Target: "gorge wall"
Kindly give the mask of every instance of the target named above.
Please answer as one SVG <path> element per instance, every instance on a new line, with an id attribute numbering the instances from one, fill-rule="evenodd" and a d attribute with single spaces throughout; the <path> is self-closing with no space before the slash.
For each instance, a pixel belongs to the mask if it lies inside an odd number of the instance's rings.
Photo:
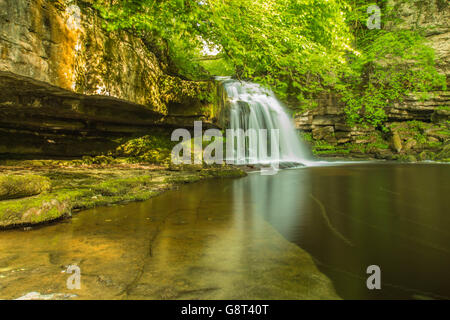
<path id="1" fill-rule="evenodd" d="M 315 98 L 316 108 L 295 115 L 295 126 L 304 132 L 304 136 L 311 144 L 316 154 L 323 156 L 351 156 L 364 158 L 369 157 L 384 159 L 397 159 L 413 161 L 418 160 L 450 160 L 450 126 L 449 122 L 450 110 L 450 91 L 436 91 L 426 100 L 421 99 L 421 93 L 408 96 L 401 102 L 392 104 L 386 109 L 387 119 L 386 127 L 389 131 L 385 132 L 372 127 L 348 126 L 344 111 L 345 106 L 336 94 L 324 94 Z M 436 54 L 438 71 L 447 76 L 447 87 L 449 87 L 450 71 L 450 6 L 447 1 L 436 0 L 428 1 L 411 0 L 413 1 L 391 1 L 396 7 L 396 12 L 404 21 L 395 28 L 413 29 L 424 27 L 428 45 L 434 49 Z"/>
<path id="2" fill-rule="evenodd" d="M 194 119 L 208 120 L 214 117 L 213 101 L 216 88 L 212 81 L 195 82 L 182 79 L 165 73 L 166 66 L 147 48 L 141 39 L 124 31 L 110 32 L 105 31 L 104 22 L 93 8 L 91 1 L 49 0 L 2 0 L 0 7 L 0 156 L 74 156 L 99 154 L 114 147 L 128 137 L 176 126 L 190 127 Z"/>

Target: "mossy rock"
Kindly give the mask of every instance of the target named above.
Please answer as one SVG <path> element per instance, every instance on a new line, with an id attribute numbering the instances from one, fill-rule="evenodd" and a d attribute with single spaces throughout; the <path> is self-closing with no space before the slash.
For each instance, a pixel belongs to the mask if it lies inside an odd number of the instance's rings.
<path id="1" fill-rule="evenodd" d="M 8 200 L 0 202 L 0 227 L 9 227 L 17 225 L 23 225 L 36 224 L 57 219 L 66 216 L 70 216 L 71 212 L 71 196 L 66 194 L 46 194 L 22 199 Z"/>
<path id="2" fill-rule="evenodd" d="M 30 175 L 8 175 L 0 176 L 0 200 L 14 199 L 37 195 L 41 193 L 46 192 L 51 190 L 51 183 L 49 179 L 45 177 L 34 175 L 28 174 Z"/>
<path id="3" fill-rule="evenodd" d="M 403 148 L 401 139 L 397 131 L 394 131 L 392 137 L 392 141 L 394 148 L 397 152 L 401 152 Z"/>
<path id="4" fill-rule="evenodd" d="M 1 186 L 4 194 L 8 194 L 8 200 L 0 201 L 0 229 L 39 224 L 69 217 L 74 212 L 94 207 L 148 200 L 166 190 L 172 189 L 178 184 L 190 183 L 208 178 L 222 178 L 241 177 L 247 174 L 236 166 L 200 165 L 198 170 L 170 170 L 136 166 L 114 159 L 114 165 L 97 165 L 98 161 L 103 164 L 107 158 L 87 158 L 83 160 L 65 160 L 19 161 L 8 161 L 8 165 L 1 163 L 5 167 L 12 166 L 14 174 L 0 176 L 2 182 Z M 30 196 L 18 199 L 11 199 L 12 194 L 17 196 L 26 194 Z M 89 166 L 84 163 L 95 159 L 95 164 Z M 38 169 L 42 176 L 37 176 L 31 171 Z M 38 185 L 31 189 L 28 185 Z M 24 193 L 24 186 L 28 186 Z"/>
<path id="5" fill-rule="evenodd" d="M 131 163 L 136 162 L 136 163 L 141 162 L 159 164 L 169 164 L 171 157 L 171 149 L 178 143 L 171 141 L 170 136 L 162 135 L 156 135 L 148 135 L 130 140 L 120 146 L 115 150 L 114 155 L 118 157 L 127 157 Z"/>
<path id="6" fill-rule="evenodd" d="M 152 180 L 152 176 L 143 176 L 121 179 L 114 179 L 105 181 L 93 187 L 92 190 L 104 196 L 121 196 L 136 191 L 136 193 L 146 188 L 151 186 L 153 184 Z"/>
<path id="7" fill-rule="evenodd" d="M 208 177 L 225 178 L 237 178 L 246 176 L 247 174 L 245 171 L 238 167 L 231 166 L 227 166 L 225 167 L 213 168 L 209 168 L 205 169 L 202 173 L 203 175 Z"/>
<path id="8" fill-rule="evenodd" d="M 414 155 L 410 154 L 400 154 L 402 155 L 397 155 L 393 157 L 394 160 L 398 160 L 404 162 L 417 162 L 417 158 Z"/>
<path id="9" fill-rule="evenodd" d="M 447 143 L 437 155 L 435 159 L 447 162 L 450 158 L 450 143 Z"/>
<path id="10" fill-rule="evenodd" d="M 436 154 L 434 152 L 430 151 L 422 151 L 419 155 L 419 159 L 423 161 L 430 160 L 435 160 L 436 156 Z"/>

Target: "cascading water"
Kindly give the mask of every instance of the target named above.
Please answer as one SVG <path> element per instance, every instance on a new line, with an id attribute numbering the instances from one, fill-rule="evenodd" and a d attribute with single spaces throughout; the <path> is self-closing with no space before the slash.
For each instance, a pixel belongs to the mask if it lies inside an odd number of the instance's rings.
<path id="1" fill-rule="evenodd" d="M 233 129 L 233 131 L 242 130 L 241 132 L 256 132 L 254 138 L 249 138 L 250 135 L 238 134 L 236 137 L 236 142 L 234 146 L 233 161 L 238 164 L 264 164 L 276 162 L 283 164 L 306 164 L 311 162 L 309 150 L 303 144 L 300 140 L 291 120 L 285 111 L 281 103 L 278 101 L 273 92 L 255 83 L 243 82 L 235 80 L 220 78 L 225 91 L 227 104 L 227 110 L 229 110 L 229 129 Z M 277 138 L 270 136 L 274 129 L 278 134 Z M 267 136 L 262 134 L 263 131 L 267 132 Z M 243 153 L 238 151 L 243 149 Z"/>

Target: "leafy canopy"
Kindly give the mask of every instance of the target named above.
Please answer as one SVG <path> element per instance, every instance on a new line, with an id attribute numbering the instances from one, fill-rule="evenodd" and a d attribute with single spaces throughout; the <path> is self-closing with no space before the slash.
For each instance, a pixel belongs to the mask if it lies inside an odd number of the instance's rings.
<path id="1" fill-rule="evenodd" d="M 314 80 L 321 79 L 325 84 L 332 80 L 341 64 L 345 63 L 345 54 L 351 52 L 351 43 L 352 37 L 344 18 L 346 7 L 342 1 L 336 0 L 167 0 L 158 1 L 154 0 L 138 1 L 134 0 L 110 1 L 99 1 L 102 15 L 109 21 L 108 27 L 112 30 L 117 29 L 131 30 L 141 35 L 164 39 L 169 49 L 170 56 L 175 62 L 180 72 L 194 78 L 203 72 L 198 59 L 204 46 L 219 47 L 225 62 L 232 65 L 236 78 L 250 78 L 273 87 L 282 97 L 286 97 L 290 88 L 302 88 L 315 90 L 317 86 Z"/>
<path id="2" fill-rule="evenodd" d="M 283 99 L 291 105 L 306 106 L 316 92 L 329 89 L 340 94 L 345 102 L 349 123 L 366 123 L 381 127 L 386 118 L 385 109 L 392 102 L 401 100 L 408 93 L 416 91 L 427 92 L 438 86 L 445 87 L 445 77 L 436 73 L 434 52 L 426 45 L 420 30 L 403 30 L 395 27 L 398 22 L 393 8 L 387 5 L 388 0 L 379 0 L 378 4 L 382 7 L 382 28 L 369 30 L 365 25 L 368 17 L 367 7 L 375 1 L 358 0 L 97 0 L 97 7 L 108 22 L 107 26 L 110 30 L 125 29 L 135 33 L 153 46 L 154 51 L 164 52 L 169 56 L 175 72 L 187 78 L 196 79 L 211 75 L 232 74 L 240 79 L 250 79 L 269 86 Z M 212 58 L 205 57 L 205 46 L 220 53 Z"/>

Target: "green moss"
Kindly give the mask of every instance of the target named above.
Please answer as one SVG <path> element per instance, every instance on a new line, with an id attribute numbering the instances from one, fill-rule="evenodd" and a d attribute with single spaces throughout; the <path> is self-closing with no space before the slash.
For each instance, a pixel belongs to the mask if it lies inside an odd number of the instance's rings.
<path id="1" fill-rule="evenodd" d="M 402 154 L 400 155 L 396 155 L 392 158 L 395 160 L 397 160 L 403 162 L 416 162 L 417 160 L 417 158 L 413 155 L 409 154 Z"/>
<path id="2" fill-rule="evenodd" d="M 321 155 L 347 155 L 351 152 L 348 145 L 338 145 L 338 146 L 330 144 L 325 141 L 321 140 L 315 142 L 312 148 L 313 154 L 320 156 Z"/>
<path id="3" fill-rule="evenodd" d="M 431 148 L 438 148 L 443 145 L 443 142 L 437 141 L 427 141 L 427 145 Z"/>
<path id="4" fill-rule="evenodd" d="M 434 152 L 430 151 L 422 151 L 418 156 L 419 159 L 423 161 L 430 160 L 435 160 L 436 158 L 436 154 Z"/>
<path id="5" fill-rule="evenodd" d="M 59 218 L 69 216 L 73 211 L 114 204 L 126 203 L 134 201 L 143 201 L 155 196 L 177 184 L 195 182 L 203 179 L 217 177 L 221 178 L 242 177 L 246 173 L 238 168 L 229 166 L 209 166 L 204 168 L 200 165 L 190 170 L 183 168 L 172 171 L 157 169 L 147 169 L 155 167 L 144 167 L 126 164 L 119 164 L 101 166 L 81 164 L 73 165 L 73 161 L 64 161 L 68 166 L 57 165 L 52 161 L 47 161 L 51 166 L 44 166 L 39 162 L 34 162 L 35 167 L 30 167 L 30 162 L 22 162 L 23 167 L 19 170 L 20 162 L 16 161 L 13 167 L 15 172 L 20 172 L 20 176 L 27 176 L 27 172 L 37 170 L 41 171 L 41 178 L 51 184 L 51 191 L 23 199 L 0 201 L 0 227 L 6 227 L 40 223 L 55 220 Z"/>
<path id="6" fill-rule="evenodd" d="M 81 164 L 85 164 L 89 165 L 94 164 L 109 164 L 116 163 L 115 159 L 113 157 L 109 156 L 102 155 L 100 156 L 92 157 L 88 156 L 84 156 L 82 159 Z"/>
<path id="7" fill-rule="evenodd" d="M 450 158 L 450 143 L 447 143 L 442 149 L 436 156 L 436 160 L 439 160 L 445 162 L 449 162 Z"/>
<path id="8" fill-rule="evenodd" d="M 141 192 L 155 184 L 152 181 L 152 176 L 140 176 L 130 178 L 109 180 L 101 183 L 93 187 L 92 190 L 104 196 L 119 196 L 124 195 L 130 192 Z"/>
<path id="9" fill-rule="evenodd" d="M 366 147 L 366 149 L 367 151 L 373 149 L 382 149 L 384 150 L 389 149 L 389 144 L 388 144 L 384 141 L 379 141 L 372 143 L 368 143 Z"/>
<path id="10" fill-rule="evenodd" d="M 51 184 L 49 179 L 45 177 L 29 174 L 25 175 L 6 175 L 0 176 L 0 200 L 12 199 L 19 198 L 36 195 L 51 190 Z"/>
<path id="11" fill-rule="evenodd" d="M 313 133 L 307 132 L 301 132 L 299 133 L 300 139 L 301 139 L 310 143 L 312 143 L 314 140 L 312 134 Z"/>
<path id="12" fill-rule="evenodd" d="M 321 150 L 317 150 L 313 153 L 316 155 L 348 155 L 350 152 L 350 150 L 341 148 L 337 149 Z"/>
<path id="13" fill-rule="evenodd" d="M 439 106 L 435 109 L 437 110 L 450 111 L 450 106 Z"/>
<path id="14" fill-rule="evenodd" d="M 177 176 L 166 178 L 165 182 L 170 183 L 190 183 L 195 182 L 201 180 L 201 177 L 196 175 L 188 175 L 184 176 Z"/>
<path id="15" fill-rule="evenodd" d="M 6 226 L 18 224 L 37 223 L 56 219 L 63 216 L 70 214 L 70 204 L 71 198 L 69 195 L 62 193 L 55 193 L 51 194 L 43 194 L 38 196 L 16 200 L 0 201 L 0 226 Z"/>
<path id="16" fill-rule="evenodd" d="M 168 164 L 170 161 L 171 151 L 178 142 L 171 141 L 170 137 L 163 135 L 149 135 L 130 140 L 117 148 L 114 154 L 116 156 L 123 157 L 127 157 L 131 163 L 135 162 L 143 162 L 159 164 Z"/>

